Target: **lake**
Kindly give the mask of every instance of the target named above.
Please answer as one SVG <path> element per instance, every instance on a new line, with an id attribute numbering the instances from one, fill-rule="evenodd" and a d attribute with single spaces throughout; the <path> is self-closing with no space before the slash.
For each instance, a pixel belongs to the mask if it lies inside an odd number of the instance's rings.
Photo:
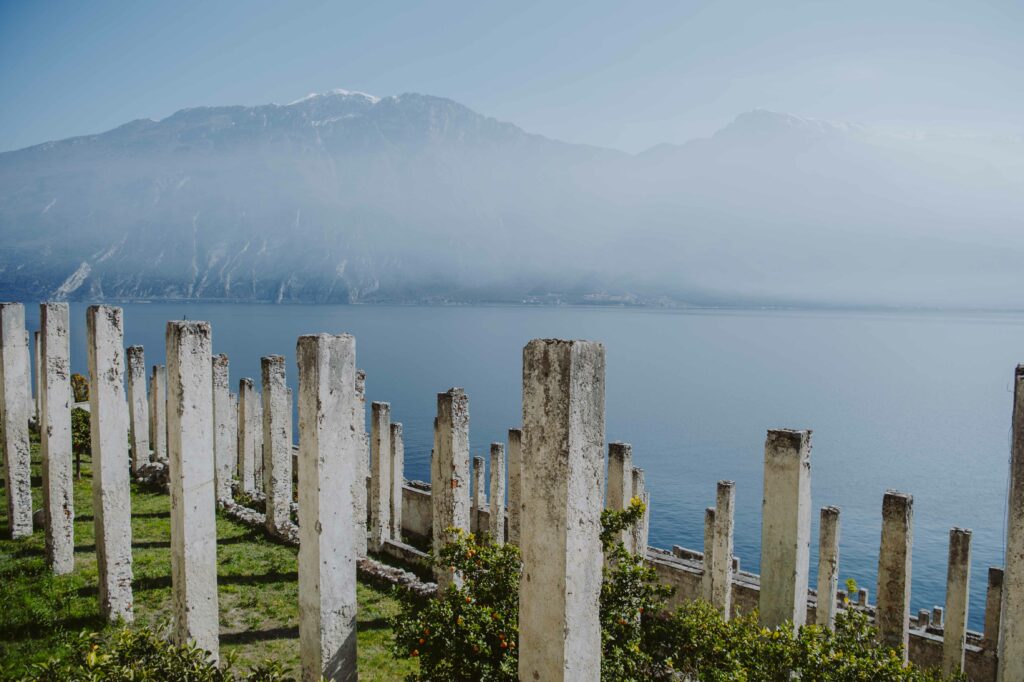
<path id="1" fill-rule="evenodd" d="M 767 428 L 813 428 L 811 586 L 816 582 L 817 507 L 831 505 L 842 507 L 840 578 L 854 577 L 874 598 L 882 495 L 889 488 L 915 495 L 912 612 L 944 602 L 948 530 L 955 525 L 974 529 L 970 624 L 977 630 L 982 625 L 987 566 L 1002 565 L 1013 370 L 1024 357 L 1024 314 L 986 314 L 747 311 L 488 306 L 345 306 L 154 303 L 125 305 L 125 343 L 145 345 L 147 364 L 163 363 L 165 322 L 170 319 L 202 319 L 213 324 L 214 351 L 230 355 L 232 386 L 242 377 L 260 377 L 259 357 L 275 353 L 288 357 L 289 383 L 295 388 L 295 343 L 300 333 L 347 332 L 356 335 L 358 365 L 367 371 L 367 399 L 391 402 L 393 420 L 404 423 L 407 478 L 427 480 L 437 393 L 453 386 L 464 386 L 470 398 L 472 455 L 485 455 L 489 444 L 520 423 L 521 351 L 527 341 L 538 336 L 602 340 L 607 352 L 607 439 L 631 442 L 636 466 L 644 467 L 652 504 L 650 544 L 669 549 L 673 544 L 702 549 L 704 507 L 714 505 L 716 480 L 736 480 L 736 551 L 745 570 L 758 570 L 763 447 Z M 75 371 L 86 373 L 85 305 L 72 304 L 72 362 Z M 26 306 L 29 331 L 38 329 L 38 306 Z"/>

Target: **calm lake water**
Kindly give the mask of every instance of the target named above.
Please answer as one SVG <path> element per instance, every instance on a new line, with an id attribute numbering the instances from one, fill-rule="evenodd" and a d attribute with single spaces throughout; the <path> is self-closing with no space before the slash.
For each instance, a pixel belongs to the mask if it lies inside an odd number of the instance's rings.
<path id="1" fill-rule="evenodd" d="M 853 577 L 874 596 L 882 494 L 892 487 L 915 495 L 912 611 L 944 602 L 948 530 L 955 525 L 974 529 L 970 624 L 977 630 L 982 624 L 987 566 L 1002 564 L 1013 368 L 1024 356 L 1024 315 L 985 314 L 689 311 L 546 307 L 410 307 L 190 304 L 125 304 L 125 344 L 143 344 L 148 364 L 163 363 L 165 321 L 184 317 L 211 321 L 215 351 L 230 355 L 232 385 L 243 376 L 258 378 L 261 355 L 285 354 L 294 389 L 296 337 L 309 332 L 348 332 L 356 335 L 358 365 L 367 371 L 367 398 L 391 402 L 393 419 L 405 425 L 407 478 L 427 480 L 436 393 L 462 385 L 470 397 L 472 455 L 485 454 L 489 443 L 520 422 L 521 349 L 528 340 L 542 336 L 601 340 L 607 348 L 607 439 L 631 442 L 636 465 L 644 468 L 652 500 L 651 544 L 667 548 L 674 544 L 701 549 L 703 509 L 714 504 L 716 480 L 731 479 L 737 483 L 736 552 L 746 570 L 758 570 L 763 446 L 766 428 L 813 428 L 812 479 L 813 505 L 842 507 L 840 578 Z M 86 372 L 85 305 L 71 306 L 74 371 Z M 812 586 L 816 579 L 817 511 L 812 536 Z M 26 309 L 30 331 L 38 328 L 38 308 Z"/>

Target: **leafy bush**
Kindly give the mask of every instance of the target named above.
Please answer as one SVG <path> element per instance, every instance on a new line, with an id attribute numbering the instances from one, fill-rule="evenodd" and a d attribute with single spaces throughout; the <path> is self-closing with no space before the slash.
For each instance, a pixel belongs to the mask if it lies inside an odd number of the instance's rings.
<path id="1" fill-rule="evenodd" d="M 77 373 L 73 373 L 71 377 L 71 383 L 74 401 L 77 403 L 85 402 L 89 400 L 89 386 L 88 379 L 81 374 Z"/>
<path id="2" fill-rule="evenodd" d="M 91 448 L 90 413 L 81 408 L 73 408 L 71 414 L 72 444 L 72 449 L 75 456 L 75 468 L 77 477 L 81 479 L 81 458 L 83 454 L 90 454 Z"/>

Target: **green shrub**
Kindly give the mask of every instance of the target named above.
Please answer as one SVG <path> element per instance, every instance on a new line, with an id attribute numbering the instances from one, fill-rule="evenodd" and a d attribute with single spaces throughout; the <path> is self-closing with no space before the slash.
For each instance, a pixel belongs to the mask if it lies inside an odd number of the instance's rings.
<path id="1" fill-rule="evenodd" d="M 72 449 L 75 456 L 75 469 L 77 478 L 81 478 L 81 459 L 83 454 L 90 454 L 91 448 L 90 413 L 81 408 L 73 408 L 71 414 L 72 444 Z"/>
<path id="2" fill-rule="evenodd" d="M 86 402 L 89 398 L 89 383 L 87 378 L 81 374 L 77 373 L 73 373 L 71 377 L 71 382 L 73 394 L 73 398 L 76 403 Z"/>

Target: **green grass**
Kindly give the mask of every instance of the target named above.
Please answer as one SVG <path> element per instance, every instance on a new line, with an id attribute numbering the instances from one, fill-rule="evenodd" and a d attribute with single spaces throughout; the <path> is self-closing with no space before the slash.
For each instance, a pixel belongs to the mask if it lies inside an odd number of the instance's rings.
<path id="1" fill-rule="evenodd" d="M 0 492 L 0 597 L 0 674 L 23 675 L 31 664 L 66 654 L 82 629 L 101 631 L 107 626 L 99 614 L 89 461 L 84 459 L 81 479 L 75 486 L 75 572 L 66 576 L 52 576 L 45 565 L 43 532 L 39 529 L 29 538 L 11 541 L 7 527 L 5 490 Z M 272 542 L 259 532 L 218 515 L 218 566 L 221 656 L 235 656 L 241 670 L 268 659 L 282 663 L 293 675 L 299 676 L 297 549 Z M 171 604 L 169 496 L 142 490 L 132 486 L 132 530 L 134 573 L 135 626 L 168 631 Z M 398 612 L 397 602 L 385 591 L 360 583 L 358 625 L 359 668 L 361 680 L 397 680 L 412 670 L 413 661 L 393 659 L 389 649 L 394 637 L 386 619 Z M 42 508 L 37 444 L 33 443 L 33 484 L 34 508 Z"/>

